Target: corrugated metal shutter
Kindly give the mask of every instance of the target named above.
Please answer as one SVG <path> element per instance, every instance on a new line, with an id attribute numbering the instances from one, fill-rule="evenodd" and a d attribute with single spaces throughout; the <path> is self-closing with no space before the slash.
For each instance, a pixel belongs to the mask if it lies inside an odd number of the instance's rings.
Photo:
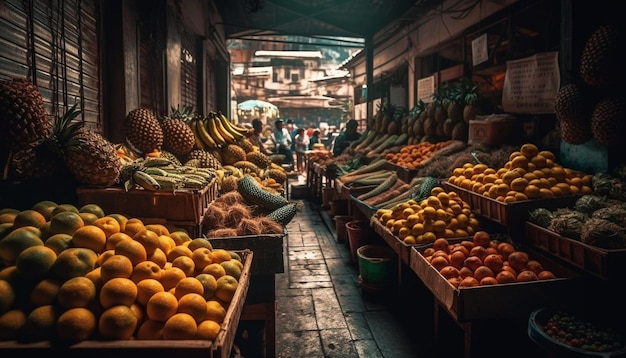
<path id="1" fill-rule="evenodd" d="M 197 91 L 198 77 L 197 73 L 198 53 L 197 49 L 198 47 L 195 35 L 191 34 L 187 30 L 183 30 L 181 37 L 181 87 L 181 105 L 186 106 L 193 106 L 194 110 L 198 111 L 198 100 Z"/>
<path id="2" fill-rule="evenodd" d="M 61 115 L 70 106 L 77 103 L 88 126 L 102 133 L 100 74 L 100 40 L 98 36 L 98 28 L 100 20 L 100 2 L 96 0 L 64 0 L 38 1 L 6 0 L 0 3 L 0 77 L 5 78 L 29 78 L 37 84 L 44 100 L 47 112 L 51 115 Z"/>
<path id="3" fill-rule="evenodd" d="M 211 111 L 218 111 L 217 104 L 217 80 L 215 71 L 215 67 L 210 59 L 206 61 L 207 65 L 206 74 L 207 74 L 206 85 L 206 94 L 207 108 Z"/>
<path id="4" fill-rule="evenodd" d="M 164 31 L 164 13 L 163 2 L 143 1 L 140 5 L 139 11 L 142 15 L 139 25 L 139 47 L 140 103 L 140 107 L 151 109 L 160 114 L 168 114 L 164 104 L 164 68 L 163 57 L 165 46 Z"/>

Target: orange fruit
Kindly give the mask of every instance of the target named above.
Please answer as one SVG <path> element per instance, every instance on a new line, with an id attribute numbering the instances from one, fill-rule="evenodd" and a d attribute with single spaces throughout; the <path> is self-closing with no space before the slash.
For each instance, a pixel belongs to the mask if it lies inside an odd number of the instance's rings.
<path id="1" fill-rule="evenodd" d="M 207 300 L 206 303 L 206 319 L 212 320 L 220 324 L 224 321 L 227 313 L 226 309 L 222 303 L 216 300 Z"/>
<path id="2" fill-rule="evenodd" d="M 516 251 L 514 246 L 510 243 L 506 242 L 501 242 L 497 245 L 497 249 L 498 253 L 502 255 L 503 260 L 508 260 L 508 256 L 513 252 Z"/>
<path id="3" fill-rule="evenodd" d="M 538 274 L 537 275 L 538 280 L 555 279 L 556 279 L 556 277 L 553 272 L 552 272 L 548 270 L 543 270 L 545 271 L 542 271 Z"/>
<path id="4" fill-rule="evenodd" d="M 159 292 L 163 292 L 165 291 L 163 286 L 158 280 L 149 278 L 140 281 L 136 283 L 137 289 L 137 302 L 146 307 L 148 301 L 155 293 Z"/>
<path id="5" fill-rule="evenodd" d="M 186 277 L 185 272 L 179 268 L 171 266 L 173 267 L 167 267 L 162 270 L 161 278 L 160 281 L 163 285 L 165 290 L 168 291 L 171 289 L 175 288 L 179 281 Z"/>
<path id="6" fill-rule="evenodd" d="M 447 279 L 454 277 L 458 277 L 459 275 L 459 269 L 458 269 L 455 267 L 450 265 L 443 267 L 440 271 L 441 275 Z"/>
<path id="7" fill-rule="evenodd" d="M 539 280 L 536 274 L 532 271 L 528 270 L 522 270 L 517 276 L 516 281 L 519 282 L 526 282 Z"/>
<path id="8" fill-rule="evenodd" d="M 47 221 L 45 217 L 39 212 L 35 210 L 31 209 L 27 209 L 19 212 L 14 218 L 13 223 L 13 229 L 15 229 L 26 226 L 33 226 L 38 228 L 42 226 Z"/>
<path id="9" fill-rule="evenodd" d="M 126 240 L 132 240 L 132 237 L 128 236 L 128 235 L 122 232 L 118 232 L 111 235 L 107 237 L 106 243 L 105 245 L 107 250 L 115 249 L 115 245 L 121 241 Z"/>
<path id="10" fill-rule="evenodd" d="M 7 280 L 0 279 L 0 314 L 2 314 L 9 310 L 14 305 L 16 297 L 16 293 L 14 288 Z"/>
<path id="11" fill-rule="evenodd" d="M 175 287 L 174 293 L 177 299 L 179 299 L 185 295 L 191 293 L 196 293 L 203 296 L 204 291 L 204 287 L 202 283 L 198 279 L 194 277 L 185 277 L 178 282 Z"/>
<path id="12" fill-rule="evenodd" d="M 199 248 L 206 248 L 213 251 L 213 247 L 210 241 L 204 238 L 193 238 L 187 245 L 187 247 L 192 251 L 193 251 Z"/>
<path id="13" fill-rule="evenodd" d="M 167 340 L 192 340 L 197 339 L 197 335 L 198 329 L 196 321 L 192 316 L 186 313 L 176 313 L 166 321 L 163 330 L 163 338 Z"/>
<path id="14" fill-rule="evenodd" d="M 10 226 L 12 229 L 13 223 L 15 218 L 19 212 L 18 210 L 14 209 L 14 211 L 9 212 L 5 211 L 0 213 L 0 224 L 11 224 Z"/>
<path id="15" fill-rule="evenodd" d="M 496 275 L 496 279 L 499 284 L 514 283 L 516 282 L 516 276 L 511 272 L 506 270 L 502 270 Z"/>
<path id="16" fill-rule="evenodd" d="M 452 252 L 449 257 L 450 265 L 451 265 L 456 268 L 459 269 L 462 267 L 465 260 L 467 256 L 466 255 L 463 251 L 457 250 L 453 252 Z"/>
<path id="17" fill-rule="evenodd" d="M 474 271 L 467 267 L 463 266 L 460 270 L 459 268 L 459 277 L 464 278 L 470 276 L 472 276 L 473 278 L 474 272 Z"/>
<path id="18" fill-rule="evenodd" d="M 476 278 L 469 276 L 462 279 L 458 286 L 459 288 L 466 287 L 475 287 L 479 286 L 479 282 Z"/>
<path id="19" fill-rule="evenodd" d="M 446 256 L 437 256 L 433 255 L 433 257 L 430 262 L 431 265 L 438 271 L 439 271 L 444 267 L 449 265 L 450 264 Z"/>
<path id="20" fill-rule="evenodd" d="M 79 208 L 79 213 L 90 213 L 95 215 L 99 218 L 101 218 L 105 216 L 104 210 L 97 204 L 92 203 L 88 203 Z"/>
<path id="21" fill-rule="evenodd" d="M 231 256 L 229 252 L 227 250 L 223 249 L 214 249 L 211 254 L 212 262 L 219 263 L 226 261 L 231 260 Z"/>
<path id="22" fill-rule="evenodd" d="M 475 245 L 479 245 L 484 247 L 488 246 L 491 239 L 490 234 L 485 231 L 481 230 L 479 230 L 474 233 L 472 237 L 472 240 Z"/>
<path id="23" fill-rule="evenodd" d="M 176 247 L 176 243 L 173 238 L 172 238 L 168 235 L 160 235 L 159 237 L 159 241 L 158 246 L 165 254 L 169 253 L 169 251 L 175 247 Z"/>
<path id="24" fill-rule="evenodd" d="M 85 248 L 69 248 L 58 254 L 51 270 L 52 274 L 61 281 L 65 281 L 73 277 L 83 276 L 94 269 L 97 261 L 97 255 L 93 250 Z"/>
<path id="25" fill-rule="evenodd" d="M 183 296 L 179 299 L 178 306 L 178 313 L 186 313 L 190 315 L 199 323 L 205 319 L 207 315 L 207 302 L 205 298 L 201 295 L 196 293 L 190 293 Z"/>
<path id="26" fill-rule="evenodd" d="M 49 340 L 54 337 L 55 327 L 56 323 L 61 312 L 57 306 L 49 304 L 49 305 L 40 306 L 33 309 L 26 318 L 23 328 L 23 335 L 34 341 L 38 341 Z"/>
<path id="27" fill-rule="evenodd" d="M 543 265 L 538 261 L 536 260 L 529 260 L 526 266 L 526 269 L 531 271 L 535 273 L 537 276 L 540 272 L 544 271 Z"/>
<path id="28" fill-rule="evenodd" d="M 150 230 L 156 233 L 160 236 L 169 236 L 170 234 L 169 230 L 165 225 L 156 223 L 158 224 L 147 224 L 145 225 L 146 229 Z"/>
<path id="29" fill-rule="evenodd" d="M 88 307 L 96 298 L 96 286 L 91 280 L 83 276 L 77 276 L 66 281 L 60 286 L 58 291 L 57 300 L 61 307 L 68 309 L 69 308 Z"/>
<path id="30" fill-rule="evenodd" d="M 133 267 L 139 263 L 147 260 L 147 254 L 145 249 L 143 245 L 139 242 L 132 239 L 130 240 L 123 240 L 117 243 L 114 249 L 116 254 L 127 256 L 131 260 Z"/>
<path id="31" fill-rule="evenodd" d="M 100 227 L 93 225 L 84 225 L 76 230 L 72 235 L 72 243 L 74 247 L 81 247 L 90 249 L 99 254 L 105 251 L 106 238 L 106 234 Z"/>
<path id="32" fill-rule="evenodd" d="M 159 248 L 157 248 L 152 255 L 147 256 L 147 260 L 151 261 L 157 264 L 159 267 L 164 268 L 167 263 L 167 256 L 165 252 Z"/>
<path id="33" fill-rule="evenodd" d="M 128 219 L 127 217 L 121 214 L 116 213 L 110 214 L 106 215 L 106 216 L 111 217 L 118 221 L 118 222 L 120 226 L 120 232 L 124 232 L 126 223 L 127 223 Z"/>
<path id="34" fill-rule="evenodd" d="M 502 256 L 499 254 L 490 254 L 486 256 L 485 257 L 483 261 L 484 265 L 488 267 L 495 273 L 499 272 L 502 270 L 503 262 Z"/>
<path id="35" fill-rule="evenodd" d="M 63 233 L 72 235 L 76 230 L 84 225 L 84 221 L 80 215 L 76 212 L 70 211 L 62 211 L 57 214 L 53 215 L 50 220 L 50 232 L 53 234 Z"/>
<path id="36" fill-rule="evenodd" d="M 30 230 L 25 229 L 26 227 L 21 228 L 23 229 L 18 229 L 11 232 L 0 241 L 0 260 L 7 266 L 15 265 L 17 258 L 21 252 L 30 247 L 35 246 L 43 246 L 43 242 L 37 234 Z"/>
<path id="37" fill-rule="evenodd" d="M 54 210 L 58 205 L 56 202 L 48 200 L 43 200 L 34 204 L 31 208 L 32 209 L 37 211 L 42 214 L 47 221 L 49 221 Z"/>
<path id="38" fill-rule="evenodd" d="M 475 245 L 470 251 L 468 256 L 475 256 L 481 259 L 482 260 L 487 254 L 487 249 L 483 246 L 479 245 Z"/>
<path id="39" fill-rule="evenodd" d="M 107 239 L 114 234 L 121 232 L 121 227 L 119 222 L 114 218 L 110 216 L 104 216 L 97 219 L 93 224 L 94 225 L 102 229 L 105 233 Z"/>
<path id="40" fill-rule="evenodd" d="M 151 261 L 147 260 L 139 263 L 135 266 L 130 277 L 133 282 L 137 283 L 143 280 L 147 279 L 151 279 L 160 280 L 162 275 L 162 271 L 161 267 L 157 264 Z"/>
<path id="41" fill-rule="evenodd" d="M 133 272 L 133 266 L 131 260 L 126 256 L 119 254 L 114 254 L 101 264 L 101 271 L 100 275 L 103 282 L 106 282 L 113 278 L 121 277 L 122 278 L 129 278 Z"/>
<path id="42" fill-rule="evenodd" d="M 92 311 L 86 308 L 78 307 L 80 308 L 72 308 L 65 311 L 59 317 L 56 326 L 56 333 L 59 338 L 71 341 L 81 341 L 89 339 L 96 330 L 96 318 Z"/>
<path id="43" fill-rule="evenodd" d="M 474 271 L 479 267 L 483 265 L 483 263 L 481 259 L 477 256 L 468 256 L 464 262 L 464 266 L 467 267 L 473 271 Z"/>
<path id="44" fill-rule="evenodd" d="M 184 231 L 172 231 L 169 236 L 175 241 L 176 245 L 181 245 L 185 242 L 191 241 L 191 239 L 189 235 Z"/>
<path id="45" fill-rule="evenodd" d="M 209 274 L 213 276 L 216 279 L 226 274 L 225 268 L 220 264 L 216 263 L 211 263 L 203 268 L 202 273 Z"/>
<path id="46" fill-rule="evenodd" d="M 192 257 L 192 250 L 190 250 L 187 246 L 179 245 L 170 250 L 170 251 L 167 255 L 167 261 L 172 262 L 178 257 L 181 256 L 186 256 L 190 258 Z"/>
<path id="47" fill-rule="evenodd" d="M 71 204 L 65 203 L 56 206 L 54 210 L 52 212 L 51 217 L 53 217 L 58 214 L 62 212 L 70 212 L 78 214 L 79 213 L 79 209 L 75 206 Z"/>
<path id="48" fill-rule="evenodd" d="M 196 278 L 203 286 L 203 297 L 208 300 L 213 297 L 215 292 L 217 288 L 217 279 L 213 275 L 206 273 L 202 273 L 198 275 L 197 274 Z"/>
<path id="49" fill-rule="evenodd" d="M 5 340 L 9 340 L 18 339 L 21 332 L 26 322 L 27 318 L 26 312 L 21 309 L 12 309 L 0 315 L 0 339 Z"/>
<path id="50" fill-rule="evenodd" d="M 48 247 L 43 245 L 38 245 L 29 247 L 22 251 L 18 256 L 15 264 L 17 272 L 22 278 L 34 280 L 39 280 L 45 278 L 48 274 L 56 260 L 57 255 L 55 251 Z"/>
<path id="51" fill-rule="evenodd" d="M 508 261 L 510 266 L 518 272 L 519 272 L 523 271 L 526 267 L 529 261 L 529 258 L 527 253 L 522 251 L 515 251 L 510 254 L 509 255 L 507 261 Z"/>
<path id="52" fill-rule="evenodd" d="M 161 322 L 165 322 L 177 312 L 178 308 L 178 300 L 172 293 L 165 291 L 161 292 L 158 292 L 152 295 L 148 300 L 146 306 L 147 319 Z"/>
<path id="53" fill-rule="evenodd" d="M 125 305 L 115 305 L 103 311 L 98 320 L 98 330 L 100 335 L 105 339 L 120 340 L 130 340 L 138 324 L 138 318 L 131 308 Z"/>
<path id="54" fill-rule="evenodd" d="M 35 307 L 37 307 L 54 304 L 61 285 L 61 282 L 57 280 L 49 278 L 47 278 L 38 282 L 33 288 L 30 293 L 30 298 L 31 304 Z M 4 281 L 0 280 L 0 300 L 5 293 L 1 286 Z M 2 302 L 0 304 L 0 312 L 3 312 Z"/>
<path id="55" fill-rule="evenodd" d="M 107 259 L 115 255 L 115 251 L 110 249 L 101 253 L 98 257 L 96 263 L 96 267 L 100 267 Z"/>
<path id="56" fill-rule="evenodd" d="M 449 253 L 449 242 L 447 239 L 443 238 L 437 238 L 433 243 L 432 247 L 437 251 L 437 250 L 441 250 L 447 253 Z"/>
<path id="57" fill-rule="evenodd" d="M 194 263 L 196 273 L 200 273 L 206 266 L 212 263 L 212 254 L 211 249 L 202 247 L 200 247 L 192 251 L 192 259 Z"/>
<path id="58" fill-rule="evenodd" d="M 498 284 L 497 278 L 489 276 L 486 276 L 479 281 L 480 286 L 490 285 L 494 285 Z"/>
<path id="59" fill-rule="evenodd" d="M 106 309 L 116 305 L 122 305 L 131 306 L 135 301 L 137 297 L 137 292 L 138 292 L 136 284 L 131 280 L 129 278 L 115 277 L 104 283 L 100 290 L 99 298 L 101 306 Z"/>
<path id="60" fill-rule="evenodd" d="M 221 262 L 220 265 L 224 267 L 227 276 L 228 275 L 233 276 L 238 282 L 242 273 L 242 265 L 239 261 L 230 259 L 232 260 L 230 260 Z"/>
<path id="61" fill-rule="evenodd" d="M 488 267 L 483 265 L 484 266 L 479 266 L 474 272 L 474 277 L 479 281 L 486 277 L 494 277 L 495 279 L 495 275 L 493 271 Z"/>
<path id="62" fill-rule="evenodd" d="M 191 257 L 185 256 L 179 256 L 174 259 L 171 263 L 173 267 L 177 267 L 181 269 L 185 274 L 186 276 L 190 276 L 194 275 L 195 271 L 195 265 L 194 261 Z"/>
<path id="63" fill-rule="evenodd" d="M 96 267 L 91 271 L 85 274 L 84 278 L 85 277 L 89 279 L 93 282 L 96 287 L 96 288 L 98 292 L 104 283 L 102 279 L 100 274 L 101 272 L 101 267 Z"/>
<path id="64" fill-rule="evenodd" d="M 137 232 L 133 237 L 134 240 L 140 243 L 144 246 L 146 253 L 149 256 L 153 254 L 155 250 L 159 247 L 159 234 L 153 231 L 146 229 L 142 229 Z"/>
<path id="65" fill-rule="evenodd" d="M 198 324 L 197 331 L 198 339 L 205 340 L 214 341 L 217 337 L 221 329 L 221 325 L 213 320 L 204 320 Z"/>
<path id="66" fill-rule="evenodd" d="M 95 214 L 86 212 L 82 213 L 79 213 L 79 215 L 83 220 L 83 222 L 87 225 L 93 225 L 98 219 L 98 218 Z"/>
<path id="67" fill-rule="evenodd" d="M 152 320 L 146 320 L 139 326 L 136 337 L 139 340 L 163 340 L 163 332 L 164 322 Z"/>
<path id="68" fill-rule="evenodd" d="M 145 230 L 145 226 L 142 220 L 137 218 L 131 218 L 126 221 L 123 232 L 132 237 L 137 233 L 143 230 Z"/>
<path id="69" fill-rule="evenodd" d="M 217 287 L 214 296 L 224 302 L 231 302 L 235 294 L 236 290 L 238 286 L 238 281 L 233 277 L 229 275 L 225 275 L 217 279 Z"/>

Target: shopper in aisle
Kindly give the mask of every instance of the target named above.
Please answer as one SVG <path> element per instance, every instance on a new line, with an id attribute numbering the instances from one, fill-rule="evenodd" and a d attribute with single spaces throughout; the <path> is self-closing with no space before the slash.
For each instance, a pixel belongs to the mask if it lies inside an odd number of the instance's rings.
<path id="1" fill-rule="evenodd" d="M 291 149 L 292 141 L 290 134 L 287 129 L 283 127 L 284 123 L 283 119 L 277 119 L 275 122 L 275 127 L 270 137 L 271 140 L 274 144 L 275 150 L 274 148 L 275 153 L 285 155 L 284 164 L 293 164 L 294 160 L 293 153 Z"/>
<path id="2" fill-rule="evenodd" d="M 263 124 L 261 120 L 257 118 L 252 120 L 252 125 L 254 132 L 249 138 L 253 145 L 257 146 L 259 148 L 260 152 L 267 155 L 272 153 L 266 148 L 264 143 L 266 139 L 263 136 Z"/>
<path id="3" fill-rule="evenodd" d="M 345 149 L 349 147 L 352 142 L 358 139 L 362 135 L 357 131 L 358 123 L 355 119 L 350 119 L 346 124 L 345 128 L 336 138 L 334 142 L 332 151 L 334 156 L 337 156 L 343 153 Z"/>
<path id="4" fill-rule="evenodd" d="M 311 150 L 315 149 L 314 148 L 314 145 L 320 143 L 320 137 L 319 139 L 320 131 L 318 130 L 314 130 L 312 133 L 312 135 L 309 140 L 309 145 L 308 149 Z"/>
<path id="5" fill-rule="evenodd" d="M 305 153 L 308 148 L 309 144 L 309 139 L 305 132 L 304 128 L 298 128 L 297 133 L 295 137 L 296 165 L 296 170 L 301 173 L 305 172 L 306 164 L 306 153 Z"/>

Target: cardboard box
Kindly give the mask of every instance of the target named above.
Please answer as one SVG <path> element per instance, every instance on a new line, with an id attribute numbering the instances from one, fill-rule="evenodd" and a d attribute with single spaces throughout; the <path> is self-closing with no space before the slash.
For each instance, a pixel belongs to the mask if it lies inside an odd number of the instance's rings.
<path id="1" fill-rule="evenodd" d="M 580 241 L 561 236 L 557 233 L 537 225 L 530 222 L 526 222 L 526 236 L 528 244 L 538 249 L 581 269 L 590 274 L 599 278 L 606 280 L 623 276 L 623 273 L 626 268 L 626 249 L 621 249 L 609 250 L 586 244 Z"/>
<path id="2" fill-rule="evenodd" d="M 251 250 L 238 251 L 244 265 L 237 289 L 228 309 L 220 331 L 214 341 L 200 340 L 110 340 L 88 340 L 69 345 L 65 343 L 49 341 L 43 341 L 28 343 L 13 341 L 0 341 L 0 354 L 4 357 L 15 357 L 19 355 L 44 353 L 56 355 L 60 354 L 64 357 L 84 357 L 97 358 L 149 356 L 155 358 L 167 358 L 177 356 L 183 356 L 187 358 L 230 358 L 233 344 L 239 322 L 248 291 L 254 254 Z"/>
<path id="3" fill-rule="evenodd" d="M 493 115 L 489 116 L 484 116 L 480 119 L 472 120 L 469 123 L 468 138 L 468 144 L 498 145 L 511 142 L 511 141 L 515 136 L 520 134 L 522 130 L 522 125 L 512 117 L 501 115 Z"/>
<path id="4" fill-rule="evenodd" d="M 583 295 L 580 291 L 583 287 L 578 276 L 572 271 L 558 264 L 537 252 L 531 249 L 522 249 L 529 254 L 530 258 L 540 261 L 545 269 L 551 270 L 556 275 L 557 279 L 464 288 L 456 288 L 429 263 L 421 253 L 430 245 L 418 247 L 411 247 L 410 267 L 417 275 L 440 303 L 457 322 L 465 322 L 478 319 L 524 318 L 535 310 L 546 306 L 567 304 L 581 299 Z"/>

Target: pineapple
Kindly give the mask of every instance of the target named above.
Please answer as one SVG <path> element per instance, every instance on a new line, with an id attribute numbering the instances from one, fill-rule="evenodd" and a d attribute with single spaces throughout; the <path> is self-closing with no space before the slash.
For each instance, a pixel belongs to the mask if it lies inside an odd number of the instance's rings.
<path id="1" fill-rule="evenodd" d="M 165 118 L 161 121 L 161 126 L 163 133 L 163 149 L 164 149 L 178 156 L 182 156 L 188 154 L 193 149 L 195 142 L 194 132 L 188 124 L 193 117 L 192 107 L 182 107 L 172 108 L 170 116 Z"/>
<path id="2" fill-rule="evenodd" d="M 244 149 L 246 153 L 249 153 L 259 149 L 253 145 L 247 137 L 242 137 L 242 138 L 236 141 L 236 143 Z"/>
<path id="3" fill-rule="evenodd" d="M 124 123 L 126 136 L 131 145 L 143 153 L 150 153 L 156 149 L 160 150 L 163 143 L 163 131 L 158 120 L 151 110 L 143 108 L 133 109 L 126 117 Z"/>
<path id="4" fill-rule="evenodd" d="M 196 149 L 190 152 L 186 157 L 185 164 L 191 160 L 198 160 L 198 166 L 205 168 L 222 169 L 222 164 L 212 154 L 204 150 Z"/>
<path id="5" fill-rule="evenodd" d="M 37 142 L 48 137 L 52 127 L 52 123 L 48 117 L 44 106 L 41 94 L 36 86 L 26 79 L 11 79 L 9 80 L 0 81 L 0 144 L 11 150 L 18 150 L 34 146 Z"/>
<path id="6" fill-rule="evenodd" d="M 64 162 L 60 152 L 56 150 L 50 144 L 50 140 L 41 140 L 35 144 L 35 146 L 24 149 L 17 150 L 12 156 L 9 168 L 9 178 L 20 181 L 47 180 L 57 180 L 68 181 L 72 176 Z"/>
<path id="7" fill-rule="evenodd" d="M 238 145 L 230 143 L 223 146 L 221 150 L 222 163 L 226 165 L 231 165 L 239 161 L 242 161 L 246 159 L 246 154 L 245 150 Z"/>
<path id="8" fill-rule="evenodd" d="M 121 162 L 114 145 L 99 134 L 91 131 L 84 127 L 85 121 L 73 121 L 80 113 L 75 104 L 55 123 L 53 133 L 50 139 L 50 144 L 56 147 L 61 153 L 66 166 L 79 183 L 106 187 L 113 185 L 120 174 Z"/>
<path id="9" fill-rule="evenodd" d="M 620 60 L 619 52 L 624 42 L 624 35 L 622 30 L 616 25 L 604 25 L 595 30 L 587 40 L 582 52 L 579 72 L 582 78 L 587 84 L 595 88 L 604 89 L 616 86 L 624 79 L 624 70 Z"/>
<path id="10" fill-rule="evenodd" d="M 562 85 L 558 92 L 555 101 L 555 112 L 558 126 L 563 140 L 571 144 L 581 144 L 586 142 L 592 137 L 591 130 L 591 109 L 589 105 L 589 97 L 587 92 L 584 87 L 574 84 Z"/>
<path id="11" fill-rule="evenodd" d="M 624 97 L 610 96 L 600 100 L 593 110 L 591 120 L 591 125 L 593 137 L 601 143 L 610 146 L 623 146 L 622 137 L 626 129 L 626 123 L 624 119 L 626 116 L 626 101 Z"/>

